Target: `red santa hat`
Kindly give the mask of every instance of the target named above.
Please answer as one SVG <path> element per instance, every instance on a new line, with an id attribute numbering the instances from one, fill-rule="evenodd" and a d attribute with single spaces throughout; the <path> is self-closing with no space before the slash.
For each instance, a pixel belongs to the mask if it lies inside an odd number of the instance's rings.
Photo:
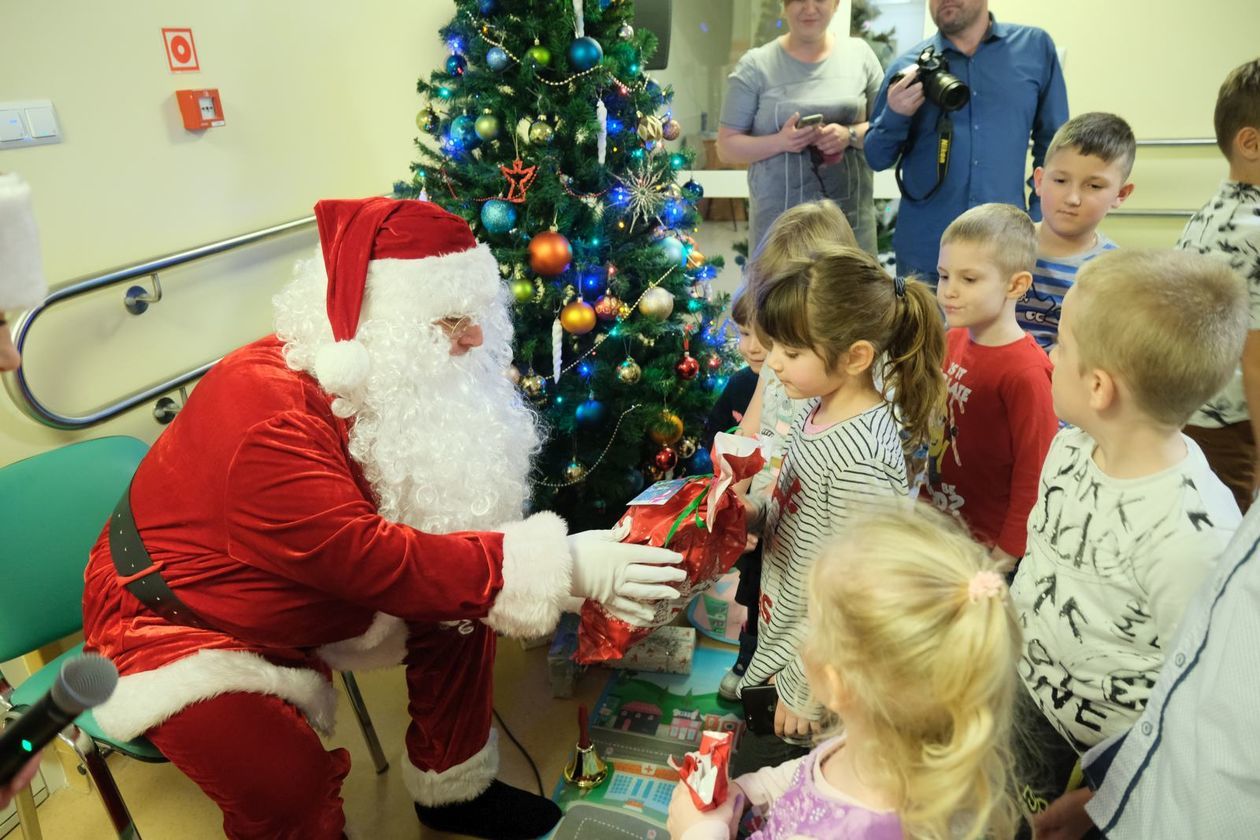
<path id="1" fill-rule="evenodd" d="M 370 359 L 366 348 L 355 338 L 364 306 L 365 293 L 373 283 L 425 284 L 426 293 L 433 287 L 434 318 L 450 314 L 440 308 L 456 304 L 458 287 L 467 283 L 484 286 L 485 279 L 498 286 L 497 266 L 487 248 L 478 245 L 468 225 L 461 219 L 429 202 L 376 197 L 352 200 L 324 200 L 317 203 L 315 211 L 327 276 L 326 308 L 335 343 L 319 348 L 314 361 L 314 377 L 331 393 L 344 394 L 361 384 L 368 374 Z"/>
<path id="2" fill-rule="evenodd" d="M 29 185 L 16 173 L 0 174 L 0 312 L 10 312 L 28 309 L 41 302 L 47 293 L 36 226 L 31 204 Z"/>

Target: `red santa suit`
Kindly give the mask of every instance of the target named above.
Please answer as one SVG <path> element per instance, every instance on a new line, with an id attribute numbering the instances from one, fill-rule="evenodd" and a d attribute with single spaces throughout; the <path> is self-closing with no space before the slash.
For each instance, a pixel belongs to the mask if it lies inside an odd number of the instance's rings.
<path id="1" fill-rule="evenodd" d="M 199 384 L 178 416 L 141 463 L 130 489 L 130 505 L 143 545 L 175 595 L 213 630 L 182 626 L 154 613 L 127 590 L 112 560 L 108 530 L 102 533 L 87 567 L 84 605 L 87 648 L 111 657 L 122 676 L 113 698 L 95 713 L 102 727 L 115 737 L 149 736 L 223 807 L 230 836 L 338 837 L 341 831 L 339 785 L 349 766 L 343 750 L 323 754 L 313 737 L 252 746 L 256 761 L 272 763 L 241 792 L 224 766 L 198 756 L 241 732 L 265 740 L 290 724 L 260 725 L 265 716 L 289 714 L 299 731 L 331 729 L 335 698 L 328 671 L 406 663 L 411 717 L 403 775 L 416 802 L 431 806 L 472 799 L 489 786 L 497 770 L 497 752 L 490 724 L 494 631 L 533 637 L 551 630 L 570 591 L 572 562 L 563 521 L 547 512 L 485 532 L 430 534 L 382 517 L 377 494 L 351 452 L 352 420 L 338 416 L 336 394 L 351 393 L 363 378 L 364 348 L 353 343 L 369 260 L 415 259 L 417 284 L 444 272 L 472 283 L 501 283 L 492 257 L 475 243 L 465 223 L 427 203 L 380 201 L 323 203 L 317 208 L 328 275 L 328 312 L 336 345 L 315 363 L 315 376 L 293 368 L 280 338 L 270 336 L 227 355 Z M 249 727 L 220 715 L 254 716 Z M 313 762 L 313 778 L 294 785 Z"/>

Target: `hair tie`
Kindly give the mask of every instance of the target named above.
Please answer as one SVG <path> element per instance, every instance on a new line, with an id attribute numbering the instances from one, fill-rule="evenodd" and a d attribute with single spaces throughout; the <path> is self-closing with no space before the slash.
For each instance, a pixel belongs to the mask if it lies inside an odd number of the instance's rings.
<path id="1" fill-rule="evenodd" d="M 1002 596 L 1005 586 L 1005 582 L 1002 576 L 995 571 L 987 570 L 978 571 L 971 579 L 968 588 L 968 597 L 970 602 L 976 603 L 983 599 L 997 598 Z"/>
<path id="2" fill-rule="evenodd" d="M 906 295 L 906 284 L 904 278 L 895 275 L 893 278 L 894 291 L 897 298 L 904 299 Z"/>

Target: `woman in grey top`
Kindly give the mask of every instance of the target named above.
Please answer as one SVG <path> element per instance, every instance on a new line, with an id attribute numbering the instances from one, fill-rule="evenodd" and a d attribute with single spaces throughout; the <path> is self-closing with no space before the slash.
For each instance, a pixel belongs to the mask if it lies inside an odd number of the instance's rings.
<path id="1" fill-rule="evenodd" d="M 876 244 L 873 192 L 873 174 L 861 151 L 868 126 L 868 114 L 883 79 L 883 70 L 871 47 L 861 38 L 835 36 L 827 30 L 840 0 L 782 0 L 788 33 L 745 54 L 729 77 L 717 145 L 722 160 L 734 164 L 751 164 L 748 174 L 751 200 L 750 245 L 755 253 L 771 224 L 783 211 L 799 203 L 827 197 L 843 208 L 861 247 L 874 255 Z M 800 118 L 822 114 L 820 125 L 798 127 Z"/>

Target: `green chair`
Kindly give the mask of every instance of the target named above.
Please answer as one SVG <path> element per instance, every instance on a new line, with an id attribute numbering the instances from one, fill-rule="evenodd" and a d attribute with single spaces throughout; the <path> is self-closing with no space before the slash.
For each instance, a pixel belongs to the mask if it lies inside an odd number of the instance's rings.
<path id="1" fill-rule="evenodd" d="M 128 437 L 110 437 L 74 443 L 0 468 L 0 653 L 0 663 L 21 656 L 81 630 L 84 572 L 90 551 L 148 448 L 142 441 Z M 165 762 L 163 755 L 143 737 L 127 742 L 114 741 L 101 731 L 89 709 L 61 737 L 75 751 L 96 786 L 119 838 L 139 838 L 133 819 L 106 764 L 102 748 L 148 762 Z M 82 652 L 81 643 L 40 669 L 14 690 L 0 673 L 0 708 L 6 719 L 14 718 L 48 691 L 65 660 Z M 341 674 L 379 775 L 389 768 L 352 674 Z M 27 824 L 23 826 L 28 838 L 39 838 L 38 827 Z"/>

